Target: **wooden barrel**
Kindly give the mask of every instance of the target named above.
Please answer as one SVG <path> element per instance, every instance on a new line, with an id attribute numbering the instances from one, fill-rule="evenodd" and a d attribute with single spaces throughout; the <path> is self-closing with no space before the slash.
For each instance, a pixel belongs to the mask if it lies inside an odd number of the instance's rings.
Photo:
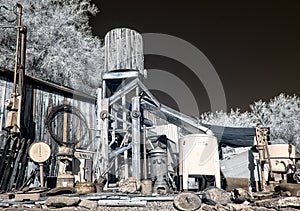
<path id="1" fill-rule="evenodd" d="M 141 34 L 132 29 L 124 28 L 117 28 L 108 32 L 105 37 L 105 68 L 104 66 L 106 72 L 110 71 L 127 70 L 134 70 L 139 71 L 142 75 L 144 71 L 143 41 Z"/>

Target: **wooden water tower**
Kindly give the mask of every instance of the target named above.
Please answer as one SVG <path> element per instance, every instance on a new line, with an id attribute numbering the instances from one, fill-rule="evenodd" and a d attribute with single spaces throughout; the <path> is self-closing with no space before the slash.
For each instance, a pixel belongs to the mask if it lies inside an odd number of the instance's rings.
<path id="1" fill-rule="evenodd" d="M 140 107 L 139 85 L 140 81 L 144 79 L 146 75 L 144 68 L 143 41 L 141 34 L 131 29 L 125 28 L 117 28 L 108 32 L 105 37 L 105 61 L 104 70 L 101 76 L 101 86 L 98 92 L 97 100 L 98 108 L 97 114 L 98 118 L 99 130 L 101 131 L 98 157 L 99 161 L 99 171 L 102 176 L 107 174 L 107 169 L 114 171 L 110 166 L 111 162 L 109 155 L 112 150 L 117 150 L 112 148 L 117 135 L 121 134 L 123 138 L 122 145 L 117 147 L 126 147 L 129 143 L 132 147 L 131 152 L 131 156 L 125 151 L 121 161 L 115 161 L 115 171 L 110 174 L 116 174 L 116 178 L 120 178 L 120 168 L 117 163 L 122 163 L 122 172 L 124 178 L 133 177 L 139 179 L 141 178 L 141 151 L 140 146 L 141 142 Z M 130 103 L 131 109 L 127 108 Z"/>

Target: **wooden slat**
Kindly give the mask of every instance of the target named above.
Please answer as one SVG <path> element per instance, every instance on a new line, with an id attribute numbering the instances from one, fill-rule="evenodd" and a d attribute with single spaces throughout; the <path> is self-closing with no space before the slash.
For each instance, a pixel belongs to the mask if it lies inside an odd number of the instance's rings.
<path id="1" fill-rule="evenodd" d="M 68 114 L 66 113 L 64 113 L 63 118 L 63 142 L 67 142 L 67 138 L 68 126 L 67 128 L 68 120 Z M 67 98 L 64 98 L 63 104 L 67 105 Z"/>
<path id="2" fill-rule="evenodd" d="M 6 83 L 8 82 L 4 81 L 3 86 L 1 83 L 1 88 L 0 103 L 0 130 L 2 130 L 3 125 L 5 117 L 4 116 L 5 110 L 4 112 L 5 106 L 5 101 L 6 87 Z"/>
<path id="3" fill-rule="evenodd" d="M 79 139 L 81 139 L 81 123 L 79 119 L 77 119 L 76 126 L 76 132 L 77 140 L 78 140 L 83 141 Z M 77 107 L 78 110 L 82 110 L 80 108 L 80 102 L 78 102 Z M 77 145 L 78 149 L 81 145 L 81 143 L 79 142 Z"/>

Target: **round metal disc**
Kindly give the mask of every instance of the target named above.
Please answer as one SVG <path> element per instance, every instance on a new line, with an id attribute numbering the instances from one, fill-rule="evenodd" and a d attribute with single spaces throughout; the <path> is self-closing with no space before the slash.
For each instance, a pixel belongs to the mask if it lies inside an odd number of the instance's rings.
<path id="1" fill-rule="evenodd" d="M 185 192 L 178 194 L 174 199 L 174 206 L 178 209 L 184 211 L 193 210 L 197 210 L 201 205 L 201 200 L 199 196 L 191 192 Z"/>
<path id="2" fill-rule="evenodd" d="M 29 149 L 29 155 L 31 159 L 35 162 L 42 163 L 49 159 L 49 158 L 51 154 L 51 150 L 49 145 L 43 142 L 36 142 L 32 144 Z"/>

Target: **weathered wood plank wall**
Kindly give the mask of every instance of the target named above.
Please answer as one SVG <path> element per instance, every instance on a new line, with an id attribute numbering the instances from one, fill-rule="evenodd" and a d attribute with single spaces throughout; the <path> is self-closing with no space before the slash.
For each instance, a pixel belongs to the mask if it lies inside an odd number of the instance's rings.
<path id="1" fill-rule="evenodd" d="M 96 124 L 95 102 L 93 102 L 92 97 L 88 99 L 84 99 L 84 97 L 77 97 L 65 91 L 61 91 L 55 88 L 52 88 L 46 85 L 25 81 L 25 106 L 24 115 L 26 130 L 30 137 L 36 141 L 42 141 L 48 143 L 56 152 L 57 144 L 52 139 L 46 125 L 47 116 L 53 107 L 60 105 L 67 104 L 79 109 L 86 119 L 88 127 L 90 129 L 94 129 Z M 0 74 L 0 133 L 3 132 L 3 127 L 5 127 L 5 121 L 7 112 L 4 105 L 6 99 L 9 99 L 13 88 L 13 82 L 10 75 Z M 78 137 L 80 137 L 79 125 L 81 124 L 78 120 L 78 118 L 74 118 L 74 115 L 68 115 L 68 118 L 64 120 L 64 116 L 59 116 L 56 120 L 56 129 L 63 127 L 63 123 L 67 122 L 66 129 L 67 133 L 78 130 Z M 89 130 L 87 134 L 80 142 L 78 146 L 95 151 L 95 136 L 96 138 L 95 131 Z"/>

